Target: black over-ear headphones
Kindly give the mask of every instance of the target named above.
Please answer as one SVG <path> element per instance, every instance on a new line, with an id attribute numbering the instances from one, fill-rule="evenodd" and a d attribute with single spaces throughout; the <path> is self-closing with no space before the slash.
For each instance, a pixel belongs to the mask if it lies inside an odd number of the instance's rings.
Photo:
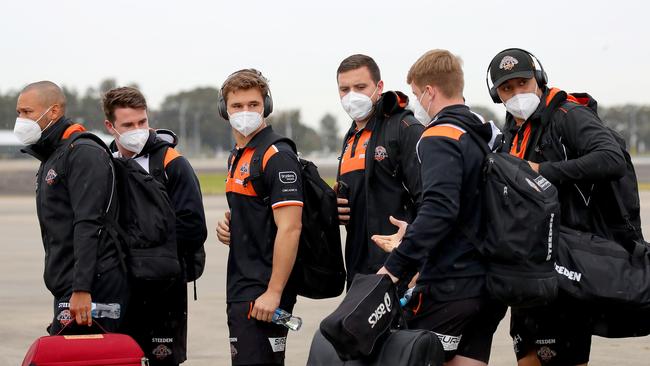
<path id="1" fill-rule="evenodd" d="M 255 69 L 242 69 L 231 74 L 222 85 L 218 102 L 218 109 L 220 116 L 226 120 L 229 120 L 229 117 L 223 91 L 223 85 L 226 85 L 229 80 L 236 75 L 243 73 L 248 74 L 259 80 L 261 84 L 268 84 L 267 79 L 263 76 L 261 72 Z M 264 99 L 263 104 L 264 108 L 263 117 L 266 118 L 272 113 L 273 109 L 273 104 L 272 97 L 270 93 L 270 88 L 267 92 L 263 97 Z"/>
<path id="2" fill-rule="evenodd" d="M 501 51 L 496 55 L 501 54 L 506 51 L 517 50 L 521 51 L 527 54 L 536 61 L 540 65 L 540 69 L 535 68 L 534 77 L 537 83 L 540 88 L 545 87 L 548 81 L 547 75 L 541 62 L 535 55 L 528 51 L 520 48 L 509 48 Z M 486 84 L 488 88 L 490 96 L 494 103 L 498 104 L 502 103 L 497 91 L 497 87 L 493 85 L 490 87 L 489 78 L 491 69 L 492 61 L 491 61 L 488 66 L 486 73 Z"/>

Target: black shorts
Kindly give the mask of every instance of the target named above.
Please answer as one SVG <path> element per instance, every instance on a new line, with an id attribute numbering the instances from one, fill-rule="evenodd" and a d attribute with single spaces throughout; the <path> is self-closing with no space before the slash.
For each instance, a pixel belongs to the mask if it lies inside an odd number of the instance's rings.
<path id="1" fill-rule="evenodd" d="M 406 317 L 409 328 L 430 330 L 437 334 L 445 351 L 445 360 L 448 361 L 458 355 L 488 363 L 491 349 L 493 335 L 500 321 L 504 317 L 507 307 L 495 301 L 482 297 L 443 302 L 435 302 L 433 298 L 424 293 L 415 292 L 411 301 L 405 308 Z"/>
<path id="2" fill-rule="evenodd" d="M 178 365 L 186 360 L 187 340 L 187 285 L 183 278 L 166 283 L 146 284 L 134 283 L 129 312 L 125 321 L 125 332 L 133 337 L 142 348 L 151 366 L 159 366 Z"/>
<path id="3" fill-rule="evenodd" d="M 561 298 L 552 304 L 544 307 L 511 310 L 511 321 L 510 334 L 513 339 L 514 350 L 518 360 L 524 357 L 533 350 L 543 365 L 574 365 L 587 363 L 589 359 L 591 343 L 591 334 L 589 322 L 589 314 L 572 300 L 565 298 Z"/>
<path id="4" fill-rule="evenodd" d="M 286 342 L 288 331 L 286 327 L 272 323 L 259 321 L 249 316 L 252 310 L 253 302 L 236 302 L 227 304 L 227 314 L 232 365 L 246 365 L 265 364 L 284 365 Z M 293 305 L 285 304 L 281 306 L 283 310 L 290 312 L 293 310 Z"/>

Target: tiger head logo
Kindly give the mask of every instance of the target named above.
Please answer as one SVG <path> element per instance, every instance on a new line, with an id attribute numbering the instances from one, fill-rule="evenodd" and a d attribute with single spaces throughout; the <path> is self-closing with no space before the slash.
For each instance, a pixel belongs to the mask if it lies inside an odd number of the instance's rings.
<path id="1" fill-rule="evenodd" d="M 501 69 L 508 71 L 512 70 L 519 61 L 515 58 L 511 56 L 505 56 L 501 61 L 499 67 Z"/>

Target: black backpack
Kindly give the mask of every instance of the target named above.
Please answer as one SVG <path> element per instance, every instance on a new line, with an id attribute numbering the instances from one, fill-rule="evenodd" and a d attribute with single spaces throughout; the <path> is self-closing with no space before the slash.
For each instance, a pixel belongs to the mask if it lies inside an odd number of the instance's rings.
<path id="1" fill-rule="evenodd" d="M 202 242 L 201 245 L 195 248 L 182 248 L 181 252 L 185 265 L 185 280 L 188 282 L 195 282 L 203 273 L 205 267 L 206 255 L 204 245 Z M 173 145 L 167 145 L 157 149 L 149 154 L 149 171 L 152 176 L 166 187 L 168 180 L 165 170 L 165 165 L 164 160 L 168 149 L 173 147 Z M 196 282 L 194 285 L 195 296 L 196 298 Z"/>
<path id="2" fill-rule="evenodd" d="M 635 247 L 635 242 L 643 240 L 640 215 L 640 202 L 638 190 L 638 182 L 634 167 L 624 139 L 619 133 L 608 126 L 607 128 L 619 145 L 626 162 L 626 174 L 618 180 L 597 183 L 594 189 L 594 194 L 597 194 L 596 202 L 607 226 L 612 239 L 625 247 L 629 251 L 633 251 Z M 572 93 L 569 100 L 566 93 L 559 91 L 549 104 L 550 113 L 567 113 L 570 109 L 580 106 L 585 106 L 598 116 L 596 100 L 590 95 L 586 93 Z M 554 146 L 566 160 L 566 150 Z"/>
<path id="3" fill-rule="evenodd" d="M 506 153 L 493 153 L 487 143 L 462 121 L 451 119 L 445 119 L 430 125 L 450 123 L 463 128 L 479 146 L 486 156 L 483 165 L 482 207 L 484 220 L 480 233 L 472 233 L 462 226 L 458 229 L 475 245 L 487 263 L 486 285 L 489 292 L 496 298 L 509 306 L 520 307 L 538 306 L 549 303 L 557 296 L 558 285 L 554 267 L 560 220 L 560 208 L 557 189 L 541 175 L 532 170 L 528 162 Z"/>
<path id="4" fill-rule="evenodd" d="M 117 203 L 117 219 L 107 212 L 104 216 L 104 229 L 117 244 L 117 248 L 124 260 L 122 266 L 134 280 L 150 284 L 157 283 L 166 283 L 179 277 L 181 269 L 178 257 L 175 227 L 175 212 L 172 206 L 164 185 L 149 174 L 133 159 L 114 158 L 110 150 L 100 138 L 91 133 L 73 134 L 68 143 L 71 148 L 79 138 L 91 139 L 104 148 L 111 158 L 114 175 L 113 193 L 112 200 Z"/>
<path id="5" fill-rule="evenodd" d="M 338 217 L 338 211 L 335 192 L 320 176 L 314 163 L 298 157 L 300 163 L 303 191 L 302 228 L 297 256 L 291 276 L 290 281 L 297 291 L 298 295 L 310 298 L 317 299 L 336 297 L 342 293 L 345 285 L 346 275 L 342 255 Z M 244 184 L 251 183 L 258 194 L 267 203 L 269 199 L 268 191 L 260 178 L 264 175 L 262 169 L 263 155 L 272 145 L 283 142 L 289 145 L 293 151 L 297 151 L 295 143 L 291 140 L 275 133 L 271 132 L 258 143 L 250 163 L 250 176 L 244 180 Z"/>

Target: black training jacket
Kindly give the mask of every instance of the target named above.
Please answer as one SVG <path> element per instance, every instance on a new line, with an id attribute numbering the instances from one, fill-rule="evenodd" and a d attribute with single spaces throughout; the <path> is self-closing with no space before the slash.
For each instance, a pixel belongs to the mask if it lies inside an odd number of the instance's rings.
<path id="1" fill-rule="evenodd" d="M 103 238 L 102 230 L 103 216 L 110 206 L 109 214 L 114 214 L 113 187 L 114 177 L 110 158 L 106 150 L 90 139 L 80 139 L 71 145 L 65 142 L 73 133 L 84 131 L 82 125 L 73 125 L 67 118 L 63 117 L 42 133 L 40 141 L 21 150 L 41 160 L 41 164 L 38 171 L 36 189 L 36 204 L 45 252 L 44 279 L 47 287 L 56 298 L 60 297 L 73 291 L 82 291 L 91 292 L 94 278 L 120 264 L 116 244 L 107 238 Z"/>
<path id="2" fill-rule="evenodd" d="M 561 206 L 561 223 L 578 230 L 592 232 L 604 237 L 609 237 L 607 226 L 595 203 L 598 183 L 621 178 L 626 173 L 626 163 L 619 144 L 594 111 L 567 98 L 567 94 L 557 89 L 546 89 L 541 98 L 542 102 L 535 113 L 519 127 L 511 114 L 507 112 L 504 130 L 504 149 L 527 160 L 540 164 L 538 172 L 557 187 Z"/>
<path id="3" fill-rule="evenodd" d="M 492 136 L 491 124 L 485 123 L 465 105 L 452 105 L 441 110 L 423 133 L 417 149 L 421 164 L 422 203 L 415 219 L 408 227 L 402 242 L 388 258 L 385 265 L 389 271 L 401 279 L 407 274 L 409 269 L 421 269 L 417 287 L 426 287 L 438 301 L 448 301 L 481 296 L 484 292 L 485 266 L 476 248 L 460 229 L 464 227 L 470 232 L 479 232 L 482 220 L 481 199 L 483 152 L 478 144 L 466 131 L 451 122 L 459 120 L 472 129 L 488 143 Z"/>

